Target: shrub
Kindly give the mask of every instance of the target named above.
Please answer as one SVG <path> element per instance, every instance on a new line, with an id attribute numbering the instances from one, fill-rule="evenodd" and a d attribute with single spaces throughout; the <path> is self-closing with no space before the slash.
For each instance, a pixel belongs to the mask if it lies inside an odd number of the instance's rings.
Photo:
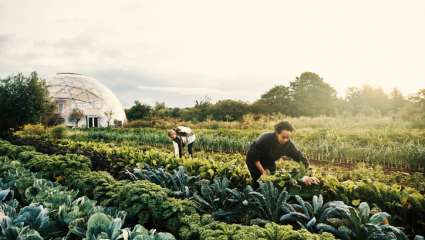
<path id="1" fill-rule="evenodd" d="M 45 127 L 41 124 L 26 124 L 22 129 L 22 130 L 16 132 L 15 135 L 21 137 L 30 137 L 28 138 L 34 137 L 38 137 L 46 135 L 47 131 Z"/>
<path id="2" fill-rule="evenodd" d="M 59 125 L 54 127 L 53 127 L 49 129 L 50 133 L 50 136 L 54 139 L 62 139 L 66 137 L 67 135 L 67 128 L 63 125 Z"/>

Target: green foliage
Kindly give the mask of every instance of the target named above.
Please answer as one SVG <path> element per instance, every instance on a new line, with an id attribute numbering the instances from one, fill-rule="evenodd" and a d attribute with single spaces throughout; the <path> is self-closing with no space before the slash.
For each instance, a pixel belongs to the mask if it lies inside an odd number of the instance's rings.
<path id="1" fill-rule="evenodd" d="M 368 129 L 357 128 L 353 129 L 343 127 L 336 129 L 326 128 L 316 128 L 306 127 L 295 131 L 294 139 L 301 150 L 312 160 L 317 160 L 322 162 L 351 164 L 364 162 L 370 165 L 381 165 L 389 168 L 419 170 L 425 167 L 425 135 L 423 131 L 400 128 Z M 145 145 L 162 147 L 172 145 L 163 130 L 159 129 L 112 129 L 110 130 L 95 130 L 79 131 L 71 138 L 81 141 L 102 141 L 118 143 L 123 143 L 127 146 L 135 145 L 133 152 L 137 152 L 141 145 Z M 196 129 L 197 140 L 194 146 L 197 151 L 236 153 L 244 154 L 254 139 L 264 131 L 260 130 L 233 130 L 221 129 L 216 130 L 204 129 Z"/>
<path id="2" fill-rule="evenodd" d="M 204 239 L 208 240 L 219 239 L 230 240 L 249 239 L 272 240 L 293 240 L 297 239 L 302 240 L 313 240 L 311 239 L 320 240 L 328 240 L 335 239 L 330 233 L 323 233 L 319 235 L 309 233 L 306 231 L 294 231 L 291 226 L 278 225 L 273 223 L 268 224 L 263 228 L 255 225 L 251 226 L 247 226 L 236 224 L 227 224 L 216 221 L 209 215 L 205 215 L 201 216 L 197 214 L 193 214 L 182 218 L 183 225 L 180 229 L 179 234 L 183 239 Z"/>
<path id="3" fill-rule="evenodd" d="M 212 159 L 176 159 L 156 150 L 147 152 L 139 151 L 135 153 L 133 147 L 123 147 L 115 148 L 111 145 L 79 143 L 75 145 L 71 142 L 60 142 L 64 152 L 71 149 L 90 152 L 94 156 L 99 157 L 99 153 L 105 153 L 109 164 L 120 163 L 115 167 L 106 169 L 124 169 L 123 166 L 130 166 L 148 162 L 154 166 L 164 166 L 164 171 L 160 174 L 169 176 L 165 169 L 172 169 L 172 166 L 185 166 L 188 171 L 180 176 L 179 181 L 193 175 L 200 174 L 201 178 L 205 178 L 203 190 L 201 185 L 197 195 L 202 197 L 196 200 L 200 207 L 199 211 L 211 213 L 216 217 L 227 220 L 246 223 L 258 218 L 279 221 L 283 214 L 291 213 L 278 206 L 289 204 L 295 209 L 291 217 L 302 217 L 293 224 L 299 226 L 307 226 L 311 219 L 304 218 L 300 213 L 310 217 L 318 215 L 293 206 L 291 204 L 308 206 L 304 199 L 295 198 L 295 202 L 289 200 L 281 201 L 284 191 L 277 188 L 271 182 L 265 183 L 265 187 L 257 192 L 249 190 L 243 191 L 232 188 L 229 186 L 245 186 L 244 182 L 231 182 L 240 174 L 235 170 L 244 163 L 236 159 L 226 166 L 226 157 L 222 160 Z M 105 206 L 117 206 L 129 212 L 130 219 L 151 224 L 175 231 L 181 228 L 181 216 L 194 214 L 195 210 L 192 202 L 186 200 L 170 198 L 171 191 L 162 188 L 146 181 L 129 182 L 125 181 L 117 181 L 109 177 L 100 175 L 99 185 L 90 170 L 79 172 L 67 172 L 64 181 L 68 186 L 74 186 L 85 191 Z M 341 199 L 346 203 L 358 205 L 357 201 L 367 201 L 372 204 L 392 214 L 394 223 L 408 223 L 409 232 L 413 232 L 423 226 L 424 206 L 424 197 L 413 189 L 390 186 L 381 183 L 355 182 L 342 182 L 328 177 L 321 179 L 323 183 L 320 188 L 326 198 L 333 200 Z M 28 155 L 27 150 L 21 147 L 5 147 L 0 144 L 0 153 L 4 152 L 17 157 L 25 164 L 33 162 L 37 163 L 40 154 Z M 317 225 L 311 224 L 310 231 L 334 231 L 335 226 L 330 222 L 316 221 Z M 252 211 L 246 216 L 232 213 L 228 214 L 231 210 L 238 211 L 247 207 L 257 211 Z M 207 179 L 211 179 L 215 174 L 216 180 L 210 183 Z M 267 222 L 251 221 L 263 225 Z M 228 180 L 219 176 L 229 176 Z M 343 229 L 338 229 L 339 232 L 347 232 Z M 288 186 L 284 183 L 278 186 Z M 348 228 L 356 226 L 350 224 Z M 413 220 L 418 222 L 408 222 Z M 209 170 L 213 171 L 212 175 Z"/>
<path id="4" fill-rule="evenodd" d="M 52 127 L 50 126 L 55 126 L 60 125 L 65 123 L 65 120 L 60 113 L 54 113 L 46 119 L 45 124 L 47 126 Z"/>
<path id="5" fill-rule="evenodd" d="M 408 240 L 407 236 L 399 229 L 388 224 L 388 219 L 390 215 L 384 212 L 379 212 L 374 214 L 370 217 L 370 209 L 367 203 L 364 202 L 359 205 L 358 209 L 350 207 L 348 211 L 341 211 L 344 220 L 348 221 L 347 228 L 342 229 L 341 226 L 339 229 L 344 233 L 339 236 L 343 239 L 351 240 L 352 239 L 360 239 L 358 240 L 367 239 L 381 239 Z"/>
<path id="6" fill-rule="evenodd" d="M 229 180 L 225 177 L 221 179 L 215 178 L 211 184 L 208 180 L 200 181 L 200 190 L 194 193 L 194 200 L 199 204 L 199 208 L 201 212 L 208 213 L 212 213 L 215 217 L 223 219 L 231 219 L 236 213 L 232 207 L 232 203 L 229 198 L 230 184 Z"/>
<path id="7" fill-rule="evenodd" d="M 115 240 L 113 239 L 118 239 L 119 233 L 119 231 L 122 225 L 122 223 L 121 219 L 117 219 L 117 221 L 115 221 L 105 214 L 103 213 L 95 213 L 88 218 L 87 226 L 86 239 L 89 240 L 95 240 L 101 238 L 105 238 Z"/>
<path id="8" fill-rule="evenodd" d="M 424 120 L 425 118 L 425 89 L 422 89 L 417 92 L 417 94 L 409 98 L 409 102 L 405 108 L 403 113 L 404 117 L 404 119 L 411 122 L 413 126 L 414 127 L 421 128 L 425 128 Z"/>
<path id="9" fill-rule="evenodd" d="M 399 239 L 404 240 L 408 238 L 401 230 L 388 224 L 388 219 L 390 215 L 384 212 L 377 212 L 371 215 L 371 211 L 367 203 L 362 202 L 357 209 L 350 207 L 339 201 L 335 201 L 324 203 L 322 196 L 314 196 L 312 203 L 306 202 L 299 197 L 295 196 L 297 202 L 290 204 L 285 204 L 284 208 L 286 213 L 279 220 L 284 223 L 293 223 L 312 232 L 330 232 L 339 238 L 346 240 L 357 239 Z"/>
<path id="10" fill-rule="evenodd" d="M 108 198 L 103 200 L 101 203 L 102 205 L 113 206 L 120 206 L 120 208 L 127 211 L 130 217 L 135 217 L 139 223 L 143 224 L 151 220 L 154 211 L 159 208 L 162 203 L 167 199 L 167 192 L 162 188 L 155 184 L 153 184 L 147 181 L 136 181 L 134 182 L 120 182 L 114 186 L 115 189 L 108 193 Z"/>
<path id="11" fill-rule="evenodd" d="M 284 86 L 280 85 L 274 87 L 262 95 L 260 99 L 253 103 L 250 110 L 254 113 L 262 113 L 269 114 L 278 112 L 287 115 L 292 115 L 294 111 L 291 106 L 292 102 L 289 87 Z"/>
<path id="12" fill-rule="evenodd" d="M 261 95 L 260 99 L 256 100 L 253 104 L 249 104 L 239 101 L 229 99 L 221 100 L 214 104 L 210 102 L 208 97 L 196 102 L 193 107 L 179 108 L 174 108 L 166 107 L 164 103 L 158 103 L 153 107 L 141 103 L 136 101 L 134 105 L 126 111 L 129 120 L 137 120 L 151 118 L 171 118 L 188 121 L 194 123 L 211 119 L 222 121 L 239 121 L 247 114 L 275 114 L 279 113 L 289 116 L 319 116 L 324 115 L 329 116 L 338 113 L 342 114 L 361 115 L 397 115 L 409 103 L 398 89 L 394 89 L 389 95 L 379 88 L 374 88 L 367 86 L 360 88 L 353 87 L 348 89 L 348 93 L 346 98 L 337 98 L 335 89 L 327 83 L 317 74 L 313 72 L 303 72 L 294 80 L 289 83 L 289 86 L 279 85 L 275 86 Z"/>
<path id="13" fill-rule="evenodd" d="M 125 110 L 126 115 L 128 120 L 138 120 L 148 118 L 146 117 L 150 116 L 152 109 L 149 105 L 143 104 L 139 101 L 135 101 L 134 106 L 133 106 L 130 108 Z"/>
<path id="14" fill-rule="evenodd" d="M 255 201 L 256 206 L 255 206 L 260 215 L 259 216 L 264 219 L 277 222 L 279 218 L 283 212 L 283 206 L 288 200 L 290 196 L 287 191 L 281 191 L 270 182 L 268 183 L 264 183 L 260 182 L 259 191 L 250 193 Z"/>
<path id="15" fill-rule="evenodd" d="M 31 204 L 31 205 L 23 207 L 24 208 L 20 209 L 19 214 L 14 218 L 13 223 L 18 225 L 21 224 L 29 226 L 31 228 L 40 232 L 41 231 L 45 231 L 49 224 L 49 221 L 48 210 L 46 209 L 42 206 L 34 204 Z"/>
<path id="16" fill-rule="evenodd" d="M 42 172 L 45 177 L 52 179 L 54 178 L 67 176 L 74 172 L 76 169 L 84 171 L 90 170 L 91 163 L 88 158 L 80 155 L 74 154 L 59 155 L 48 157 L 34 153 L 34 157 L 25 163 L 25 168 L 26 167 L 34 171 L 38 171 Z"/>
<path id="17" fill-rule="evenodd" d="M 54 106 L 51 100 L 48 96 L 48 93 L 45 85 L 36 72 L 32 72 L 29 77 L 22 74 L 11 76 L 4 79 L 0 79 L 0 131 L 4 131 L 10 128 L 17 128 L 29 123 L 39 123 L 41 122 L 52 114 Z"/>
<path id="18" fill-rule="evenodd" d="M 69 117 L 70 121 L 75 122 L 75 127 L 76 127 L 80 126 L 78 125 L 80 120 L 85 116 L 83 111 L 80 109 L 76 108 L 74 109 L 73 109 Z"/>
<path id="19" fill-rule="evenodd" d="M 105 175 L 103 182 L 103 186 L 98 186 L 92 190 L 92 195 L 99 199 L 103 205 L 119 206 L 120 208 L 129 210 L 129 214 L 130 218 L 137 218 L 139 222 L 143 219 L 149 219 L 158 226 L 163 226 L 174 231 L 178 231 L 182 226 L 182 219 L 186 216 L 190 216 L 196 213 L 192 203 L 186 200 L 180 200 L 167 197 L 168 192 L 156 185 L 145 181 L 137 181 L 133 183 L 122 181 L 111 180 Z M 78 204 L 87 207 L 62 207 L 58 215 L 61 222 L 70 222 L 70 233 L 80 237 L 82 233 L 86 233 L 83 222 L 88 220 L 88 216 L 83 219 L 80 217 L 82 209 L 91 209 L 93 204 L 89 202 L 87 204 Z M 91 182 L 83 179 L 94 179 L 90 171 L 77 171 L 74 173 L 69 173 L 70 176 L 65 176 L 65 183 L 75 186 L 80 189 L 82 188 L 90 191 L 88 187 L 81 187 L 82 184 Z M 164 236 L 168 239 L 169 235 L 165 234 L 159 234 L 155 237 Z M 100 190 L 98 189 L 103 189 L 104 195 L 97 194 Z M 79 183 L 69 184 L 73 181 L 79 179 Z M 11 151 L 12 155 L 20 155 L 15 151 Z M 44 186 L 48 187 L 48 184 L 42 184 L 38 186 Z M 24 161 L 31 162 L 31 158 Z M 41 192 L 32 190 L 28 192 Z M 91 215 L 93 211 L 87 210 Z M 88 202 L 84 200 L 80 202 Z M 78 176 L 72 176 L 74 174 Z M 241 234 L 245 234 L 243 231 Z"/>
<path id="20" fill-rule="evenodd" d="M 21 130 L 14 133 L 17 136 L 26 138 L 35 137 L 33 136 L 41 137 L 46 135 L 47 134 L 47 130 L 46 127 L 41 124 L 25 124 Z"/>
<path id="21" fill-rule="evenodd" d="M 0 239 L 112 239 L 131 239 L 176 240 L 171 234 L 152 231 L 148 231 L 140 225 L 135 225 L 134 228 L 122 228 L 127 213 L 110 208 L 106 208 L 96 205 L 96 202 L 84 197 L 76 198 L 76 193 L 47 180 L 38 178 L 27 170 L 23 168 L 23 165 L 15 162 L 7 158 L 0 159 L 3 168 L 0 172 L 1 179 L 0 180 Z M 24 179 L 29 180 L 28 184 L 19 184 Z M 11 167 L 14 167 L 15 171 L 10 171 Z M 9 186 L 5 189 L 1 186 Z"/>
<path id="22" fill-rule="evenodd" d="M 26 166 L 38 171 L 42 175 L 50 177 L 61 176 L 64 178 L 64 183 L 77 189 L 100 202 L 103 206 L 115 206 L 128 212 L 128 216 L 132 219 L 140 223 L 150 222 L 165 228 L 177 229 L 179 225 L 178 219 L 182 215 L 190 214 L 195 212 L 194 206 L 190 201 L 184 200 L 179 200 L 168 197 L 169 191 L 147 181 L 140 181 L 132 182 L 115 180 L 109 175 L 105 173 L 98 173 L 90 171 L 88 159 L 78 155 L 57 155 L 50 156 L 42 154 L 35 154 L 25 155 L 27 158 L 21 158 Z M 0 144 L 0 152 L 8 152 L 7 148 Z M 19 156 L 20 154 L 15 151 L 10 151 L 10 156 Z M 11 145 L 0 141 L 6 146 Z M 41 163 L 44 158 L 44 164 Z M 25 151 L 25 148 L 20 149 Z"/>
<path id="23" fill-rule="evenodd" d="M 67 129 L 66 127 L 62 125 L 57 125 L 59 126 L 55 126 L 49 129 L 50 134 L 53 139 L 62 139 L 66 137 L 67 135 Z"/>
<path id="24" fill-rule="evenodd" d="M 355 182 L 341 182 L 331 177 L 327 176 L 322 178 L 323 185 L 311 187 L 305 187 L 289 184 L 292 180 L 285 175 L 276 175 L 276 179 L 271 180 L 281 187 L 288 187 L 288 191 L 293 194 L 297 194 L 306 197 L 321 193 L 328 199 L 335 200 L 342 200 L 347 203 L 360 200 L 375 204 L 392 215 L 395 223 L 405 225 L 407 229 L 416 229 L 424 225 L 425 220 L 423 220 L 425 215 L 424 198 L 421 194 L 408 188 L 392 188 L 383 184 L 375 184 L 361 181 Z M 147 163 L 154 166 L 162 166 L 171 169 L 175 168 L 180 165 L 184 166 L 190 175 L 195 175 L 199 174 L 202 178 L 212 179 L 214 175 L 219 176 L 228 176 L 233 186 L 244 186 L 249 178 L 243 176 L 249 176 L 246 169 L 243 159 L 229 159 L 228 155 L 224 155 L 222 161 L 220 158 L 206 159 L 176 159 L 169 154 L 165 154 L 158 151 L 151 150 L 143 154 L 138 148 L 126 147 L 112 147 L 108 145 L 96 143 L 75 143 L 71 142 L 61 143 L 61 146 L 66 146 L 65 150 L 76 151 L 82 152 L 83 149 L 97 158 L 103 155 L 107 157 L 99 159 L 111 159 L 107 162 L 117 163 L 121 166 L 130 167 L 138 162 L 143 163 Z M 113 169 L 123 169 L 123 167 L 115 168 Z M 365 178 L 366 174 L 360 172 Z M 99 192 L 104 195 L 104 190 Z"/>
<path id="25" fill-rule="evenodd" d="M 290 89 L 291 97 L 293 101 L 292 105 L 295 112 L 295 116 L 310 116 L 331 115 L 335 113 L 337 100 L 336 95 L 336 90 L 326 83 L 323 80 L 320 76 L 312 72 L 304 72 L 294 81 L 290 83 Z"/>
<path id="26" fill-rule="evenodd" d="M 192 191 L 191 191 L 199 179 L 199 177 L 195 176 L 189 176 L 183 166 L 181 166 L 177 169 L 174 169 L 172 173 L 168 172 L 162 168 L 157 169 L 153 169 L 148 165 L 146 164 L 144 169 L 134 169 L 133 173 L 128 172 L 132 178 L 137 179 L 144 179 L 159 185 L 163 187 L 172 190 L 171 195 L 175 197 L 182 198 L 187 198 L 191 197 Z"/>
<path id="27" fill-rule="evenodd" d="M 127 237 L 128 240 L 174 240 L 176 239 L 173 235 L 169 233 L 157 232 L 153 230 L 153 231 L 148 232 L 144 227 L 140 225 L 136 225 L 133 229 L 134 230 L 128 229 L 129 228 L 123 230 L 127 231 L 122 235 L 123 238 Z"/>
<path id="28" fill-rule="evenodd" d="M 248 112 L 248 104 L 244 102 L 228 99 L 226 100 L 221 100 L 214 104 L 211 111 L 212 111 L 212 115 L 213 119 L 221 121 L 238 121 L 242 119 L 243 115 L 247 114 Z"/>
<path id="29" fill-rule="evenodd" d="M 359 114 L 359 113 L 367 115 L 372 115 L 375 113 L 386 114 L 391 108 L 391 101 L 387 94 L 380 88 L 374 88 L 370 86 L 366 85 L 361 88 L 349 88 L 346 99 L 348 111 L 350 111 L 354 114 Z"/>
<path id="30" fill-rule="evenodd" d="M 87 196 L 93 199 L 106 199 L 106 195 L 113 185 L 115 181 L 113 177 L 109 173 L 102 171 L 94 171 L 90 172 L 84 171 L 76 171 L 67 176 L 65 180 L 66 185 L 73 189 L 78 189 L 82 194 Z"/>
<path id="31" fill-rule="evenodd" d="M 225 177 L 221 179 L 215 178 L 211 184 L 206 180 L 200 181 L 201 186 L 199 190 L 192 188 L 194 200 L 198 203 L 198 208 L 201 212 L 208 213 L 212 213 L 215 219 L 223 219 L 227 221 L 234 221 L 238 218 L 241 219 L 245 218 L 250 219 L 256 217 L 261 219 L 255 219 L 250 223 L 258 222 L 265 225 L 267 221 L 260 221 L 263 219 L 276 222 L 289 223 L 295 226 L 303 228 L 311 232 L 330 232 L 343 239 L 368 239 L 383 238 L 406 239 L 406 235 L 398 228 L 388 225 L 389 214 L 382 212 L 377 212 L 369 218 L 370 210 L 368 205 L 364 202 L 360 204 L 358 210 L 352 208 L 340 201 L 333 201 L 325 203 L 322 196 L 314 196 L 311 203 L 303 200 L 300 196 L 296 195 L 292 197 L 285 191 L 281 191 L 270 182 L 266 183 L 260 183 L 260 187 L 257 192 L 248 186 L 246 190 L 241 192 L 236 189 L 229 189 L 229 180 Z M 224 231 L 233 233 L 236 229 L 230 228 Z M 146 170 L 145 174 L 149 175 L 149 171 L 155 172 L 155 170 Z M 161 175 L 168 175 L 162 168 Z"/>
<path id="32" fill-rule="evenodd" d="M 349 181 L 340 182 L 333 177 L 328 177 L 321 180 L 324 182 L 324 187 L 328 189 L 325 193 L 326 198 L 343 200 L 346 203 L 350 203 L 357 202 L 361 200 L 380 207 L 383 210 L 389 213 L 393 216 L 393 221 L 398 224 L 401 223 L 408 229 L 421 229 L 421 225 L 425 224 L 425 216 L 424 212 L 425 202 L 424 195 L 411 188 L 406 187 L 406 188 L 396 184 L 389 186 L 383 183 L 362 181 L 356 182 L 348 180 Z"/>

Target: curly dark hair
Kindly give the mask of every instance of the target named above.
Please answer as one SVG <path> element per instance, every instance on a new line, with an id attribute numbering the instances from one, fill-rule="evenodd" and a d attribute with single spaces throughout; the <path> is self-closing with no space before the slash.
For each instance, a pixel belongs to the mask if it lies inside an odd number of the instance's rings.
<path id="1" fill-rule="evenodd" d="M 290 131 L 291 132 L 295 130 L 293 126 L 287 121 L 282 121 L 278 123 L 274 126 L 274 129 L 277 134 L 278 133 L 282 132 L 284 130 Z"/>

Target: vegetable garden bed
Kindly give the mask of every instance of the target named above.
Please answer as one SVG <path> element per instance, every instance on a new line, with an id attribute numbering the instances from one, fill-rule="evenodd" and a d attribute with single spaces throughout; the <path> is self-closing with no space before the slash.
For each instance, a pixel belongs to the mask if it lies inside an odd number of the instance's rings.
<path id="1" fill-rule="evenodd" d="M 384 185 L 380 185 L 374 186 L 374 184 L 346 183 L 333 182 L 329 180 L 321 187 L 324 193 L 325 199 L 333 199 L 328 197 L 330 196 L 336 199 L 346 198 L 345 202 L 350 203 L 354 201 L 365 201 L 361 198 L 367 197 L 366 198 L 371 199 L 373 204 L 376 204 L 382 208 L 386 207 L 391 210 L 400 210 L 386 205 L 386 202 L 390 203 L 396 201 L 401 202 L 407 193 L 407 203 L 413 205 L 409 208 L 400 207 L 404 209 L 403 213 L 408 214 L 403 216 L 396 212 L 395 219 L 398 224 L 397 217 L 404 221 L 410 221 L 402 217 L 409 216 L 414 216 L 416 221 L 417 220 L 423 219 L 423 210 L 420 210 L 423 205 L 423 197 L 420 193 L 418 197 L 414 192 L 410 193 L 404 189 L 392 189 Z M 145 158 L 143 162 L 141 159 L 127 159 L 126 166 L 136 165 L 137 162 L 142 163 L 157 162 L 157 166 L 163 164 L 157 154 L 156 157 Z M 420 221 L 417 221 L 410 226 L 409 230 L 417 233 L 421 232 Z M 92 179 L 86 183 L 93 181 L 96 183 L 97 176 Z M 120 152 L 111 151 L 118 155 L 112 155 L 117 157 Z M 115 160 L 120 161 L 124 161 L 124 159 L 113 158 Z M 104 161 L 107 163 L 112 163 L 111 159 Z M 174 160 L 166 163 L 173 165 Z M 95 155 L 100 156 L 100 152 L 96 152 Z M 82 151 L 79 147 L 80 153 L 84 153 L 86 151 Z M 99 186 L 99 184 L 94 184 L 91 186 Z M 418 215 L 408 215 L 414 213 Z M 124 154 L 120 157 L 126 157 Z M 130 160 L 134 160 L 133 164 Z M 179 161 L 175 163 L 178 165 Z M 333 188 L 330 187 L 334 184 Z M 103 155 L 104 158 L 107 155 Z M 416 203 L 415 200 L 419 200 Z"/>
<path id="2" fill-rule="evenodd" d="M 87 158 L 72 154 L 66 155 L 55 155 L 51 156 L 35 152 L 32 148 L 15 146 L 5 142 L 1 142 L 0 154 L 17 160 L 27 167 L 50 179 L 55 178 L 61 180 L 63 184 L 79 190 L 81 194 L 92 197 L 104 206 L 115 206 L 128 212 L 128 222 L 135 222 L 149 226 L 154 226 L 158 229 L 165 229 L 177 234 L 182 239 L 335 239 L 329 234 L 312 234 L 305 230 L 295 231 L 289 226 L 283 226 L 271 223 L 267 224 L 264 228 L 257 226 L 245 226 L 237 224 L 230 224 L 216 221 L 207 215 L 201 216 L 195 212 L 193 202 L 186 200 L 180 200 L 168 196 L 170 191 L 148 181 L 138 181 L 132 182 L 115 180 L 108 173 L 89 170 L 90 162 Z"/>

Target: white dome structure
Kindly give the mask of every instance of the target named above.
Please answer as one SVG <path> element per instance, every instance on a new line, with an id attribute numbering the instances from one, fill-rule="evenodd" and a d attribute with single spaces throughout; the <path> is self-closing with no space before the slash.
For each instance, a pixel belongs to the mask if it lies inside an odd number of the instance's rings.
<path id="1" fill-rule="evenodd" d="M 57 111 L 64 119 L 65 126 L 76 126 L 76 121 L 70 117 L 72 112 L 76 109 L 80 110 L 84 116 L 78 123 L 78 127 L 102 127 L 122 125 L 126 120 L 126 116 L 122 105 L 116 96 L 105 86 L 96 79 L 75 73 L 57 73 L 57 74 L 47 79 L 46 82 L 47 88 L 51 97 L 53 97 L 57 105 Z"/>

